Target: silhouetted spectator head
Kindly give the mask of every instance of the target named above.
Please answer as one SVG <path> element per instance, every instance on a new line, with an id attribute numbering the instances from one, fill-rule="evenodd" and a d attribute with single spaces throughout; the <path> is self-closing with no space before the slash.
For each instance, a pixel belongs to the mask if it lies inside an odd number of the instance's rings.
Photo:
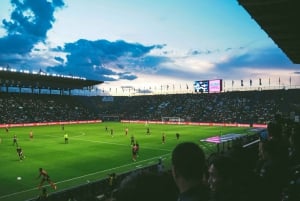
<path id="1" fill-rule="evenodd" d="M 282 125 L 280 123 L 276 122 L 270 122 L 270 124 L 269 122 L 267 126 L 268 136 L 271 138 L 276 139 L 280 139 L 282 136 Z"/>
<path id="2" fill-rule="evenodd" d="M 209 186 L 212 191 L 218 191 L 222 190 L 227 189 L 233 186 L 234 181 L 235 177 L 235 170 L 236 166 L 233 161 L 230 157 L 221 155 L 217 155 L 210 161 L 208 172 L 209 170 L 209 181 L 208 179 Z"/>
<path id="3" fill-rule="evenodd" d="M 203 151 L 197 144 L 190 142 L 185 142 L 176 146 L 174 150 L 173 149 L 172 158 L 173 172 L 175 175 L 175 177 L 179 175 L 185 179 L 187 180 L 202 179 L 204 173 L 205 163 L 205 155 Z"/>
<path id="4" fill-rule="evenodd" d="M 209 191 L 208 186 L 204 182 L 204 178 L 207 168 L 205 155 L 202 149 L 196 144 L 192 142 L 185 142 L 177 145 L 174 149 L 172 153 L 172 172 L 174 180 L 178 188 L 180 193 L 177 200 L 190 200 L 205 201 L 209 199 Z"/>
<path id="5" fill-rule="evenodd" d="M 172 175 L 167 173 L 160 175 L 150 172 L 139 172 L 131 174 L 124 178 L 120 185 L 119 189 L 116 195 L 116 201 L 142 201 L 140 200 L 147 201 L 172 201 L 176 200 L 177 196 L 177 189 L 175 184 L 172 178 Z"/>

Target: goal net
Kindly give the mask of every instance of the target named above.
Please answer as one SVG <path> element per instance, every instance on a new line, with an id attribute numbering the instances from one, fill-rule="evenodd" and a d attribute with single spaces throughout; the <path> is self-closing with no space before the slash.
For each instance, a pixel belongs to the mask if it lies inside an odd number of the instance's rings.
<path id="1" fill-rule="evenodd" d="M 179 117 L 162 117 L 162 122 L 182 122 L 185 120 Z"/>
<path id="2" fill-rule="evenodd" d="M 102 116 L 102 121 L 120 121 L 120 117 L 118 116 L 111 115 L 109 116 Z"/>

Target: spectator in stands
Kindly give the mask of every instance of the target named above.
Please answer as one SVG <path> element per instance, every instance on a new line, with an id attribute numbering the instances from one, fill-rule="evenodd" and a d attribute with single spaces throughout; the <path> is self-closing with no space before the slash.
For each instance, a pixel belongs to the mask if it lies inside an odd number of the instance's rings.
<path id="1" fill-rule="evenodd" d="M 161 156 L 158 160 L 157 169 L 157 171 L 159 175 L 163 174 L 164 170 L 164 165 L 162 161 L 162 160 Z"/>
<path id="2" fill-rule="evenodd" d="M 108 198 L 112 198 L 113 194 L 114 191 L 117 185 L 117 178 L 116 173 L 112 173 L 108 175 L 107 183 L 108 185 L 107 184 L 107 189 L 105 195 L 106 193 L 105 197 Z"/>
<path id="3" fill-rule="evenodd" d="M 152 172 L 146 171 L 142 171 L 140 172 L 136 172 L 129 175 L 122 180 L 118 191 L 116 195 L 116 201 L 172 201 L 176 200 L 177 193 L 177 189 L 175 185 L 170 172 L 167 172 L 161 175 Z"/>
<path id="4" fill-rule="evenodd" d="M 289 138 L 289 166 L 292 167 L 298 165 L 300 165 L 300 124 L 298 123 L 293 126 L 291 134 Z"/>
<path id="5" fill-rule="evenodd" d="M 278 143 L 272 139 L 271 140 L 260 142 L 260 156 L 261 156 L 259 165 L 256 170 L 259 178 L 259 184 L 263 190 L 261 193 L 262 200 L 266 200 L 279 201 L 281 197 L 281 193 L 287 181 L 287 173 L 288 173 L 286 160 L 282 159 L 282 154 L 279 153 L 281 149 L 278 149 Z"/>
<path id="6" fill-rule="evenodd" d="M 209 163 L 208 171 L 209 175 L 208 182 L 211 192 L 211 201 L 240 201 L 244 200 L 240 191 L 240 187 L 239 184 L 238 179 L 240 175 L 238 174 L 239 172 L 237 164 L 236 165 L 234 161 L 231 157 L 222 155 L 215 155 L 211 160 Z"/>
<path id="7" fill-rule="evenodd" d="M 209 188 L 205 185 L 203 180 L 206 166 L 205 155 L 202 149 L 196 144 L 192 142 L 185 142 L 177 145 L 174 149 L 172 153 L 172 174 L 175 182 L 179 190 L 178 200 L 185 201 L 204 201 L 209 200 Z"/>

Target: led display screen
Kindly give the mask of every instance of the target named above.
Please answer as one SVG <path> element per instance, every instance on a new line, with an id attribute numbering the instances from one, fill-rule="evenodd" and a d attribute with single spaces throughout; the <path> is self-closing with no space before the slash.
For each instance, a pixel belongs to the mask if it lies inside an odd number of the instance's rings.
<path id="1" fill-rule="evenodd" d="M 209 93 L 218 93 L 222 91 L 222 80 L 218 79 L 216 80 L 210 80 L 209 83 Z"/>
<path id="2" fill-rule="evenodd" d="M 209 91 L 209 81 L 207 80 L 203 80 L 205 81 L 195 81 L 194 84 L 194 88 L 195 92 L 206 93 L 210 92 Z"/>

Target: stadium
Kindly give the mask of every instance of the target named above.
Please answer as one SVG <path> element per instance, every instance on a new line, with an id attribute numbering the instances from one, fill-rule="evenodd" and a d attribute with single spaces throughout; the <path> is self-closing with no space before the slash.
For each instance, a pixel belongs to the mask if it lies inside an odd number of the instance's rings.
<path id="1" fill-rule="evenodd" d="M 193 85 L 180 90 L 166 88 L 157 92 L 146 93 L 137 89 L 121 88 L 114 96 L 111 90 L 99 90 L 94 86 L 103 84 L 103 81 L 91 80 L 80 77 L 49 74 L 42 72 L 17 71 L 8 67 L 0 69 L 0 149 L 1 153 L 0 162 L 0 201 L 66 200 L 87 201 L 113 200 L 118 193 L 121 184 L 128 176 L 145 172 L 164 173 L 171 178 L 172 152 L 177 145 L 183 142 L 194 142 L 204 150 L 208 165 L 216 156 L 232 154 L 238 160 L 236 168 L 241 172 L 239 182 L 244 200 L 268 200 L 270 195 L 263 195 L 264 191 L 269 192 L 264 185 L 270 185 L 255 177 L 261 175 L 258 169 L 260 142 L 278 137 L 276 131 L 280 131 L 281 137 L 279 141 L 282 146 L 273 148 L 276 156 L 283 155 L 282 147 L 287 145 L 292 135 L 294 140 L 299 132 L 300 112 L 300 87 L 291 85 L 289 87 L 262 85 L 259 79 L 257 87 L 251 87 L 252 79 L 249 87 L 245 87 L 242 79 L 239 90 L 232 90 L 231 82 L 220 79 L 195 81 Z M 285 41 L 272 31 L 273 21 L 268 21 L 278 7 L 274 5 L 249 3 L 239 1 L 266 31 L 294 63 L 300 63 L 298 46 L 292 30 Z M 288 167 L 284 167 L 286 172 L 276 172 L 277 177 L 272 180 L 281 199 L 288 201 L 300 200 L 300 187 L 299 180 L 300 161 L 297 154 L 291 161 L 284 161 Z M 165 188 L 178 193 L 170 182 Z M 131 153 L 137 143 L 139 148 L 135 156 Z M 290 149 L 299 150 L 299 140 Z M 289 174 L 281 184 L 280 175 Z M 136 191 L 136 197 L 148 193 Z M 265 10 L 268 15 L 262 16 L 260 10 Z M 282 158 L 278 157 L 278 164 L 283 164 Z M 292 24 L 294 19 L 286 19 Z M 285 31 L 277 27 L 275 30 Z"/>

